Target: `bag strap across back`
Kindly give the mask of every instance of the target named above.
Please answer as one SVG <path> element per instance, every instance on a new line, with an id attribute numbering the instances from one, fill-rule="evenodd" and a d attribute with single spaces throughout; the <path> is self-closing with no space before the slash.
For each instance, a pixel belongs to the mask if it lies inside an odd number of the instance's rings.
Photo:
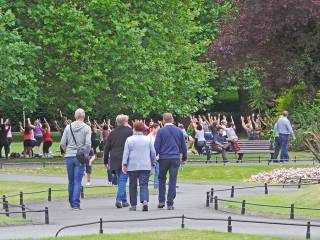
<path id="1" fill-rule="evenodd" d="M 76 145 L 78 145 L 76 140 L 72 129 L 71 124 L 70 123 L 70 130 L 74 141 Z"/>

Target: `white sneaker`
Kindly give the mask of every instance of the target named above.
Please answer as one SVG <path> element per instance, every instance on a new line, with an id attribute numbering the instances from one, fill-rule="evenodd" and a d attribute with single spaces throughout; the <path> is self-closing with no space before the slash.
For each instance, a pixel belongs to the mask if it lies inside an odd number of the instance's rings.
<path id="1" fill-rule="evenodd" d="M 86 186 L 90 186 L 91 184 L 91 182 L 87 182 L 86 185 Z"/>

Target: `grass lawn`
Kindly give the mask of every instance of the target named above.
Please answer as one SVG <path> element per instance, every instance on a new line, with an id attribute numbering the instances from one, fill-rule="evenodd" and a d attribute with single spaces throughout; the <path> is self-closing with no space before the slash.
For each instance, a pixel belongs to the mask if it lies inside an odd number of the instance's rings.
<path id="1" fill-rule="evenodd" d="M 178 240 L 182 239 L 187 240 L 206 240 L 208 239 L 221 240 L 279 240 L 289 239 L 291 238 L 266 237 L 251 235 L 240 234 L 228 233 L 223 233 L 211 231 L 184 230 L 179 230 L 175 231 L 151 232 L 141 233 L 119 234 L 88 235 L 87 236 L 69 237 L 59 237 L 59 239 L 64 240 L 119 240 L 123 239 L 130 240 L 141 240 L 139 239 L 148 240 Z M 44 238 L 41 240 L 53 240 L 58 238 Z"/>
<path id="2" fill-rule="evenodd" d="M 22 141 L 20 142 L 13 142 L 10 146 L 10 151 L 12 152 L 21 153 L 23 150 L 23 143 Z M 51 146 L 50 150 L 55 156 L 59 156 L 61 155 L 60 152 L 60 146 L 59 142 L 53 142 L 52 146 Z M 42 144 L 41 146 L 41 153 L 42 151 Z M 4 154 L 3 152 L 2 154 Z"/>
<path id="3" fill-rule="evenodd" d="M 17 194 L 21 191 L 25 193 L 30 192 L 45 191 L 47 192 L 35 194 L 24 194 L 24 202 L 39 201 L 46 201 L 48 197 L 48 193 L 47 191 L 50 187 L 54 190 L 63 189 L 64 191 L 52 191 L 52 200 L 56 199 L 67 198 L 68 193 L 67 192 L 67 186 L 62 184 L 48 184 L 42 183 L 26 182 L 20 183 L 22 182 L 15 182 L 1 181 L 0 184 L 1 188 L 0 189 L 0 195 L 12 195 Z M 102 187 L 96 188 L 85 187 L 84 191 L 86 196 L 110 195 L 115 193 L 116 189 L 111 186 Z M 9 203 L 14 204 L 19 203 L 19 196 L 15 196 L 17 197 L 12 197 L 8 198 Z M 29 180 L 32 181 L 32 179 Z"/>
<path id="4" fill-rule="evenodd" d="M 179 180 L 198 182 L 246 182 L 251 176 L 263 171 L 270 171 L 274 169 L 281 168 L 288 168 L 309 167 L 304 165 L 276 165 L 269 166 L 265 165 L 259 166 L 211 166 L 206 165 L 200 166 L 187 165 L 180 169 L 179 174 Z M 66 168 L 57 166 L 55 167 L 45 167 L 47 168 L 39 167 L 17 168 L 6 168 L 0 169 L 0 173 L 17 173 L 38 174 L 42 174 L 49 175 L 47 174 L 58 175 L 66 175 Z M 106 172 L 104 166 L 100 165 L 94 165 L 93 168 L 93 176 L 106 177 Z"/>
<path id="5" fill-rule="evenodd" d="M 0 215 L 0 226 L 12 224 L 26 223 L 31 221 L 32 220 L 26 219 L 15 217 L 8 217 L 4 215 Z"/>
<path id="6" fill-rule="evenodd" d="M 247 182 L 251 176 L 263 171 L 270 171 L 274 169 L 281 168 L 290 168 L 307 167 L 309 166 L 297 165 L 279 165 L 265 166 L 267 165 L 259 166 L 240 166 L 242 165 L 236 166 L 207 166 L 187 166 L 180 169 L 179 174 L 179 178 L 183 180 L 191 181 L 208 182 Z"/>
<path id="7" fill-rule="evenodd" d="M 318 185 L 306 187 L 294 192 L 281 193 L 277 193 L 265 195 L 258 195 L 247 197 L 237 198 L 233 199 L 239 201 L 246 200 L 247 202 L 254 203 L 274 205 L 286 206 L 290 207 L 291 204 L 295 204 L 295 207 L 319 208 L 320 202 L 320 189 Z M 290 212 L 290 209 L 263 207 L 254 206 L 246 205 L 246 211 L 253 212 L 261 212 L 266 213 L 281 214 L 289 216 Z M 309 217 L 320 217 L 320 211 L 310 210 L 303 210 L 295 209 L 295 215 Z M 233 208 L 241 208 L 241 204 L 221 202 L 220 204 Z"/>

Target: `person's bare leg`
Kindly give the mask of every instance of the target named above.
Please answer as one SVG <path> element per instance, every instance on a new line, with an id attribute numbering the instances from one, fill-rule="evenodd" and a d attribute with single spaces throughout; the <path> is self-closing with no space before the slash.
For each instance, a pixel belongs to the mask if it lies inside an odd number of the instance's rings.
<path id="1" fill-rule="evenodd" d="M 86 176 L 87 182 L 91 182 L 91 174 L 87 173 Z"/>

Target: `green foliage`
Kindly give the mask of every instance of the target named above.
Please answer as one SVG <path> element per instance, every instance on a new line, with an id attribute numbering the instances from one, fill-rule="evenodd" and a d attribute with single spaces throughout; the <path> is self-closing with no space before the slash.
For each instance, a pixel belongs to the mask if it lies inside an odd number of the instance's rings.
<path id="1" fill-rule="evenodd" d="M 202 42 L 205 48 L 207 48 L 214 38 L 217 33 L 218 35 L 219 30 L 219 26 L 226 20 L 226 16 L 233 10 L 233 3 L 231 0 L 221 1 L 204 0 L 199 2 L 202 2 L 202 6 L 199 10 L 200 12 L 196 19 L 200 23 L 198 31 L 194 37 L 195 42 Z"/>
<path id="2" fill-rule="evenodd" d="M 197 58 L 205 48 L 204 38 L 195 39 L 196 34 L 203 30 L 198 22 L 198 18 L 204 6 L 202 1 L 155 1 L 85 0 L 57 1 L 44 0 L 38 1 L 18 0 L 16 1 L 7 1 L 7 9 L 12 9 L 17 18 L 17 22 L 24 40 L 42 48 L 37 52 L 38 82 L 34 85 L 40 89 L 35 102 L 49 112 L 56 112 L 58 108 L 67 113 L 78 107 L 83 107 L 91 114 L 99 118 L 111 116 L 121 112 L 143 116 L 158 112 L 171 111 L 179 115 L 187 115 L 200 109 L 212 103 L 212 97 L 215 93 L 214 89 L 207 83 L 215 77 L 215 72 L 210 71 L 208 64 L 198 62 Z"/>
<path id="3" fill-rule="evenodd" d="M 303 101 L 306 95 L 307 86 L 303 83 L 305 82 L 300 82 L 289 89 L 285 91 L 285 93 L 277 98 L 276 99 L 276 110 L 277 114 L 281 114 L 284 110 L 286 110 L 290 112 L 295 111 L 296 107 Z"/>
<path id="4" fill-rule="evenodd" d="M 217 88 L 221 91 L 232 91 L 234 92 L 239 90 L 243 90 L 248 92 L 249 96 L 249 106 L 253 111 L 264 112 L 271 108 L 274 104 L 273 102 L 274 94 L 269 90 L 263 87 L 259 78 L 258 73 L 256 68 L 249 67 L 245 69 L 239 69 L 235 71 L 225 72 L 221 72 L 221 76 L 220 80 L 223 79 L 218 83 Z"/>
<path id="5" fill-rule="evenodd" d="M 0 100 L 0 111 L 9 108 L 20 108 L 22 113 L 23 105 L 28 110 L 34 109 L 38 92 L 37 78 L 36 77 L 37 71 L 35 63 L 35 59 L 37 48 L 32 44 L 27 43 L 22 39 L 15 26 L 15 17 L 12 11 L 3 9 L 3 5 L 0 4 L 0 93 L 1 91 Z"/>
<path id="6" fill-rule="evenodd" d="M 317 160 L 320 161 L 320 125 L 319 121 L 320 111 L 320 105 L 318 101 L 313 102 L 303 101 L 295 110 L 292 114 L 292 118 L 294 122 L 295 126 L 297 130 L 297 139 L 296 144 L 299 146 L 306 146 L 312 153 Z"/>

